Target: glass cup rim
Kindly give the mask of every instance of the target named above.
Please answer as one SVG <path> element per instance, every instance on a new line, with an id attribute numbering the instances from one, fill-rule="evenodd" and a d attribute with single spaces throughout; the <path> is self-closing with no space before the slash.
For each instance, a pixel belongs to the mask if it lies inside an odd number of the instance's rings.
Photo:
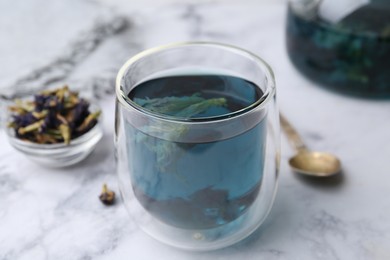
<path id="1" fill-rule="evenodd" d="M 242 48 L 228 44 L 202 41 L 188 41 L 186 42 L 181 42 L 168 44 L 150 48 L 140 52 L 129 59 L 123 64 L 118 73 L 116 79 L 116 84 L 115 88 L 116 92 L 116 98 L 122 106 L 128 110 L 135 111 L 144 115 L 160 120 L 164 120 L 173 122 L 190 123 L 196 123 L 213 122 L 233 119 L 244 115 L 252 111 L 256 108 L 260 109 L 266 106 L 275 94 L 276 90 L 275 85 L 275 79 L 273 71 L 269 64 L 254 53 Z M 126 93 L 122 89 L 122 80 L 127 70 L 131 65 L 145 57 L 158 53 L 165 50 L 173 49 L 183 47 L 189 47 L 191 46 L 208 46 L 232 52 L 255 61 L 256 64 L 265 71 L 266 77 L 268 81 L 263 96 L 251 104 L 240 110 L 230 113 L 216 116 L 199 118 L 183 118 L 156 113 L 150 111 L 140 106 L 128 97 Z"/>

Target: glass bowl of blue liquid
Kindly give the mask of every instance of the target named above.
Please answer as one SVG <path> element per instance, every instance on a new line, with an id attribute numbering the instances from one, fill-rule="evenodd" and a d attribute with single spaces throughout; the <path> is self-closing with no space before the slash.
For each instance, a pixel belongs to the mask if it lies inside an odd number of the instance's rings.
<path id="1" fill-rule="evenodd" d="M 262 59 L 251 53 L 236 47 L 213 43 L 193 42 L 175 44 L 147 50 L 131 58 L 118 73 L 116 85 L 116 125 L 115 137 L 119 185 L 124 202 L 133 220 L 149 235 L 167 244 L 183 249 L 203 251 L 225 247 L 244 239 L 257 229 L 265 219 L 271 208 L 276 191 L 280 152 L 279 143 L 279 123 L 275 92 L 275 83 L 272 70 Z"/>
<path id="2" fill-rule="evenodd" d="M 390 98 L 390 1 L 386 0 L 289 0 L 286 31 L 287 50 L 291 61 L 300 72 L 318 84 L 338 92 L 361 97 L 382 98 Z"/>

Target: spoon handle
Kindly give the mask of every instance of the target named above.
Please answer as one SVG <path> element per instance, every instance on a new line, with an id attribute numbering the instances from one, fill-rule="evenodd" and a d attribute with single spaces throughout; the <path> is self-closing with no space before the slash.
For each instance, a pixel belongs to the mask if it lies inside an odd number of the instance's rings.
<path id="1" fill-rule="evenodd" d="M 299 134 L 298 133 L 285 117 L 284 115 L 280 113 L 280 119 L 281 125 L 283 129 L 289 140 L 296 150 L 299 151 L 307 150 L 306 146 L 303 142 Z"/>

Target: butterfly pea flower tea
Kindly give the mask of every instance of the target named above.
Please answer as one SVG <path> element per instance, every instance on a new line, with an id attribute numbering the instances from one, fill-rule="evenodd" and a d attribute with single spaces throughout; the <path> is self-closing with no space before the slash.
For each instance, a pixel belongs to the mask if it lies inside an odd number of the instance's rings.
<path id="1" fill-rule="evenodd" d="M 362 97 L 381 98 L 390 98 L 390 74 L 388 73 L 390 66 L 390 0 L 374 0 L 366 1 L 350 0 L 336 1 L 326 0 L 322 1 L 308 0 L 289 0 L 286 27 L 286 41 L 287 49 L 291 62 L 303 75 L 317 83 L 338 92 Z"/>
<path id="2" fill-rule="evenodd" d="M 265 120 L 261 120 L 252 129 L 227 139 L 221 139 L 210 136 L 205 132 L 205 136 L 201 135 L 190 137 L 191 133 L 190 129 L 170 129 L 172 138 L 161 138 L 158 132 L 149 129 L 147 124 L 141 130 L 126 124 L 126 133 L 134 138 L 129 139 L 130 145 L 135 151 L 129 163 L 134 172 L 133 181 L 135 196 L 146 209 L 158 219 L 173 226 L 184 228 L 200 229 L 216 227 L 233 221 L 246 212 L 256 197 L 261 183 L 264 157 Z M 136 87 L 129 93 L 129 98 L 146 110 L 183 119 L 198 119 L 216 116 L 224 116 L 241 110 L 250 105 L 261 98 L 262 93 L 257 93 L 258 88 L 245 80 L 229 76 L 217 75 L 193 75 L 191 76 L 176 76 L 164 77 L 144 82 Z M 187 137 L 192 142 L 176 142 L 175 137 L 180 134 Z M 149 161 L 151 167 L 145 166 L 145 161 Z M 242 93 L 236 96 L 230 93 Z"/>
<path id="3" fill-rule="evenodd" d="M 267 214 L 272 203 L 276 184 L 278 147 L 278 132 L 276 108 L 274 102 L 274 86 L 272 73 L 267 65 L 257 58 L 249 59 L 252 54 L 242 50 L 222 45 L 201 43 L 189 43 L 170 46 L 141 53 L 125 64 L 118 76 L 117 91 L 116 138 L 118 173 L 122 196 L 133 218 L 147 233 L 164 242 L 177 247 L 196 250 L 204 250 L 223 247 L 234 243 L 247 236 L 259 226 Z M 207 54 L 221 59 L 207 58 Z M 231 67 L 234 62 L 239 66 Z"/>

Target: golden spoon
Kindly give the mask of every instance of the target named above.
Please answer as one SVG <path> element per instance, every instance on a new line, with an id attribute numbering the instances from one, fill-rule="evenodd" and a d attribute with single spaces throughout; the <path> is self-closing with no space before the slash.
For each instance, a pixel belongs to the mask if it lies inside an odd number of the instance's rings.
<path id="1" fill-rule="evenodd" d="M 289 159 L 289 164 L 292 169 L 296 172 L 307 175 L 311 176 L 320 177 L 326 177 L 335 175 L 341 171 L 341 164 L 339 159 L 335 156 L 329 153 L 313 151 L 308 150 L 297 132 L 282 114 L 280 114 L 280 119 L 281 125 L 288 138 L 298 153 Z"/>

